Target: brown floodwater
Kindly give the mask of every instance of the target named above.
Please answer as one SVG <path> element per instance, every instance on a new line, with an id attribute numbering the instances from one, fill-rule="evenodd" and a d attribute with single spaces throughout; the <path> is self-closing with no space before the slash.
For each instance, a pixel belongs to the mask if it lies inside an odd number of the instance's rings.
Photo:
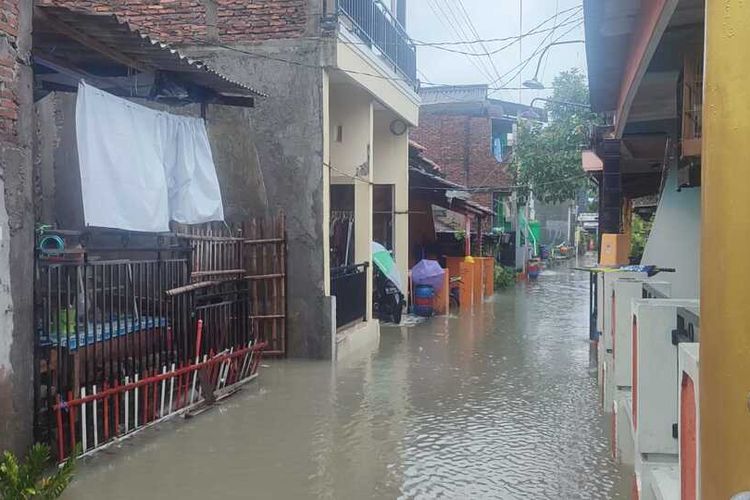
<path id="1" fill-rule="evenodd" d="M 629 471 L 616 465 L 610 457 L 607 422 L 598 407 L 595 363 L 587 337 L 588 276 L 561 268 L 543 273 L 537 283 L 523 284 L 499 293 L 472 314 L 432 319 L 418 326 L 382 329 L 379 346 L 334 367 L 331 363 L 293 360 L 267 363 L 258 380 L 229 401 L 188 421 L 180 418 L 144 432 L 84 462 L 64 499 L 304 499 L 308 498 L 341 499 L 449 498 L 464 499 L 595 499 L 628 498 Z"/>

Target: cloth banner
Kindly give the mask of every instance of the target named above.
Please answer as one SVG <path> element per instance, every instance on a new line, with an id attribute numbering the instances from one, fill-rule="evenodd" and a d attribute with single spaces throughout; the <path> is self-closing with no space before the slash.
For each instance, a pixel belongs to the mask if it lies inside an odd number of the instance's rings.
<path id="1" fill-rule="evenodd" d="M 112 95 L 81 82 L 78 89 L 76 109 L 76 128 L 85 225 L 148 232 L 168 232 L 170 220 L 188 224 L 223 220 L 223 204 L 205 125 L 200 118 L 183 117 L 151 109 Z"/>

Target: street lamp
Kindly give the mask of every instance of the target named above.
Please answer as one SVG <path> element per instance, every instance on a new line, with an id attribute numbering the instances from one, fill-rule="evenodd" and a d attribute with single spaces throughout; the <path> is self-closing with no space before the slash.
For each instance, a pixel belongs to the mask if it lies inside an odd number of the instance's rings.
<path id="1" fill-rule="evenodd" d="M 529 109 L 523 112 L 520 116 L 524 118 L 531 119 L 539 119 L 539 117 L 533 110 L 534 103 L 537 101 L 543 101 L 551 103 L 565 106 L 576 107 L 589 110 L 591 109 L 590 105 L 568 101 L 557 100 L 539 97 L 536 97 L 530 102 Z"/>
<path id="2" fill-rule="evenodd" d="M 553 46 L 577 43 L 585 43 L 585 40 L 569 40 L 567 41 L 553 42 L 545 47 L 540 55 L 535 73 L 533 78 L 529 80 L 523 81 L 523 86 L 527 88 L 541 90 L 545 89 L 545 85 L 538 80 L 538 76 L 540 69 L 542 60 L 543 60 L 546 53 Z"/>

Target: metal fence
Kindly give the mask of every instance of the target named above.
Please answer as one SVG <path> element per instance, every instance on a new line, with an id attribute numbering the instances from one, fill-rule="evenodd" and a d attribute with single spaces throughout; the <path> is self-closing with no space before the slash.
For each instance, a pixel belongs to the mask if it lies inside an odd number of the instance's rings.
<path id="1" fill-rule="evenodd" d="M 358 37 L 370 45 L 377 47 L 386 59 L 390 61 L 412 87 L 416 88 L 417 83 L 416 70 L 416 48 L 412 41 L 399 22 L 385 5 L 378 0 L 338 0 L 338 11 L 349 19 Z"/>
<path id="2" fill-rule="evenodd" d="M 37 440 L 54 444 L 61 460 L 78 447 L 85 454 L 160 419 L 188 409 L 254 376 L 261 349 L 271 348 L 274 354 L 284 354 L 286 309 L 285 276 L 286 245 L 283 215 L 269 221 L 252 220 L 235 228 L 191 227 L 187 233 L 154 236 L 109 232 L 106 238 L 85 232 L 48 230 L 40 236 L 35 273 L 35 341 L 34 427 Z M 47 252 L 41 240 L 53 238 L 56 244 Z"/>
<path id="3" fill-rule="evenodd" d="M 367 292 L 367 273 L 369 269 L 369 263 L 358 264 L 332 269 L 331 274 L 331 295 L 336 297 L 336 327 L 340 328 L 354 322 L 366 320 Z"/>

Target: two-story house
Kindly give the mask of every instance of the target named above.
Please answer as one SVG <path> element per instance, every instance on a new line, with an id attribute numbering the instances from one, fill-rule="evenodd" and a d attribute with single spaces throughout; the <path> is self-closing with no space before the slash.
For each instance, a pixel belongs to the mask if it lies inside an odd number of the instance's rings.
<path id="1" fill-rule="evenodd" d="M 340 333 L 353 324 L 362 337 L 377 335 L 378 323 L 372 320 L 371 240 L 376 239 L 392 249 L 402 275 L 406 275 L 408 259 L 408 130 L 417 124 L 419 105 L 416 75 L 416 50 L 405 30 L 405 0 L 393 0 L 385 4 L 378 0 L 201 0 L 143 1 L 43 0 L 43 4 L 56 4 L 71 8 L 115 13 L 142 31 L 156 34 L 238 82 L 252 81 L 255 87 L 269 95 L 244 117 L 256 150 L 263 181 L 247 188 L 247 196 L 264 200 L 266 211 L 284 211 L 287 218 L 288 253 L 287 274 L 288 326 L 288 355 L 321 358 L 334 356 Z"/>
<path id="2" fill-rule="evenodd" d="M 527 106 L 489 97 L 488 85 L 457 85 L 431 87 L 419 89 L 422 102 L 419 127 L 413 131 L 411 138 L 424 147 L 428 155 L 440 165 L 447 180 L 467 186 L 471 191 L 471 200 L 492 209 L 494 213 L 491 223 L 492 228 L 507 232 L 511 230 L 512 219 L 508 202 L 513 183 L 510 167 L 515 124 L 518 118 L 532 109 Z M 534 117 L 538 115 L 541 110 L 535 110 Z"/>

